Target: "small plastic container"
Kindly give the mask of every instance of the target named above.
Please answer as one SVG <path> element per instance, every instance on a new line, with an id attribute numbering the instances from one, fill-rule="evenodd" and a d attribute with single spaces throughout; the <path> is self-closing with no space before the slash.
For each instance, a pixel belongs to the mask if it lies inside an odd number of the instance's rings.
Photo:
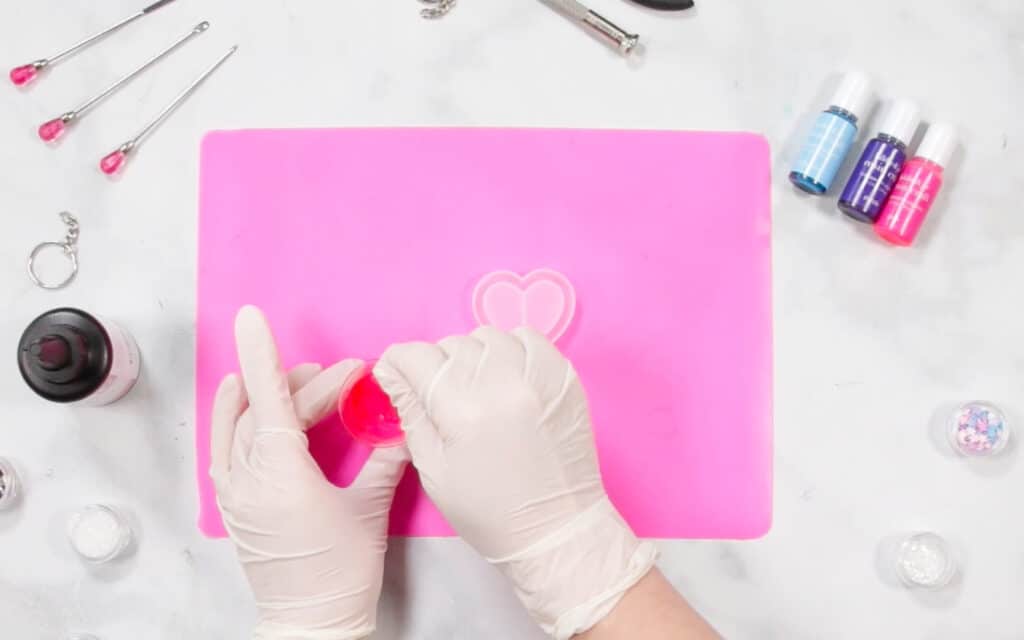
<path id="1" fill-rule="evenodd" d="M 954 413 L 950 420 L 948 435 L 951 446 L 960 454 L 969 457 L 988 457 L 997 455 L 1005 450 L 1010 438 L 1010 431 L 1004 412 L 991 403 L 980 401 L 964 403 Z"/>
<path id="2" fill-rule="evenodd" d="M 362 443 L 375 447 L 387 447 L 401 445 L 405 439 L 399 416 L 390 399 L 373 376 L 371 362 L 364 373 L 340 399 L 338 409 L 342 424 L 352 437 Z"/>
<path id="3" fill-rule="evenodd" d="M 19 478 L 13 465 L 10 461 L 4 458 L 0 458 L 0 510 L 4 510 L 13 506 L 17 500 L 20 488 Z"/>
<path id="4" fill-rule="evenodd" d="M 898 547 L 895 570 L 898 578 L 909 589 L 939 590 L 949 585 L 957 573 L 957 563 L 951 547 L 942 537 L 930 532 L 923 532 L 908 536 Z"/>
<path id="5" fill-rule="evenodd" d="M 111 562 L 123 556 L 133 543 L 134 535 L 128 517 L 115 507 L 102 504 L 94 504 L 85 507 L 73 514 L 68 523 L 68 535 L 71 546 L 82 559 L 94 564 L 103 564 Z"/>

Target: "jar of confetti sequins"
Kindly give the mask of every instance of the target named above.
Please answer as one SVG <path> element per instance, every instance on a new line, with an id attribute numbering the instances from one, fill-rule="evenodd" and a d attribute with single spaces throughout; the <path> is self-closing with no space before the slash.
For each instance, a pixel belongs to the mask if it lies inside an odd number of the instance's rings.
<path id="1" fill-rule="evenodd" d="M 949 440 L 954 449 L 962 455 L 972 457 L 985 457 L 997 455 L 1005 449 L 1011 436 L 1004 412 L 989 402 L 974 401 L 962 405 L 954 412 L 949 425 Z"/>

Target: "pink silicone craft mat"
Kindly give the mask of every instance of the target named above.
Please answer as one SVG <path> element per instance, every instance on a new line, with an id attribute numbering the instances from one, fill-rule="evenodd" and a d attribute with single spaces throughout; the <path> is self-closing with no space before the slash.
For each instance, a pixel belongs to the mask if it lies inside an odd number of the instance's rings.
<path id="1" fill-rule="evenodd" d="M 211 536 L 224 535 L 207 472 L 210 407 L 219 379 L 238 368 L 232 334 L 233 315 L 242 304 L 253 303 L 267 311 L 286 366 L 314 360 L 328 365 L 346 357 L 375 358 L 392 342 L 436 339 L 474 329 L 471 297 L 475 283 L 489 271 L 552 268 L 566 275 L 578 293 L 575 320 L 558 345 L 574 363 L 588 391 L 604 477 L 611 498 L 641 536 L 671 538 L 752 538 L 769 530 L 772 510 L 772 363 L 769 148 L 764 138 L 752 134 L 631 131 L 468 129 L 342 129 L 211 132 L 202 143 L 197 344 L 197 439 L 202 531 Z M 397 495 L 390 528 L 396 536 L 445 536 L 453 533 L 421 489 L 411 468 Z M 311 431 L 311 449 L 330 479 L 341 486 L 351 481 L 369 452 L 349 439 L 335 418 Z"/>

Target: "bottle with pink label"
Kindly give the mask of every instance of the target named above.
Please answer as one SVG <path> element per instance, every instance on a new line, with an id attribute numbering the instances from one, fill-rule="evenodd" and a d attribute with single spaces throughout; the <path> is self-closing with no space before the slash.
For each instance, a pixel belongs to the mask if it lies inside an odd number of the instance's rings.
<path id="1" fill-rule="evenodd" d="M 24 380 L 35 393 L 51 402 L 70 403 L 85 406 L 101 406 L 113 403 L 128 394 L 140 376 L 141 358 L 137 344 L 131 335 L 115 323 L 74 308 L 58 308 L 43 314 L 30 323 L 19 340 L 18 365 Z"/>
<path id="2" fill-rule="evenodd" d="M 930 127 L 914 158 L 906 163 L 892 192 L 874 226 L 876 233 L 887 242 L 907 247 L 913 243 L 943 184 L 945 170 L 955 151 L 957 144 L 956 128 L 948 124 L 935 124 Z"/>

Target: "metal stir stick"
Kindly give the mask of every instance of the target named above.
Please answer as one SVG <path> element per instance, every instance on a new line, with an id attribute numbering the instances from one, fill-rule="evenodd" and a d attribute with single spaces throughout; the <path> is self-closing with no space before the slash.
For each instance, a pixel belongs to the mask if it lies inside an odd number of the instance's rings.
<path id="1" fill-rule="evenodd" d="M 87 100 L 76 108 L 42 125 L 39 130 L 39 137 L 47 142 L 52 142 L 65 133 L 66 127 L 82 117 L 87 112 L 133 79 L 192 39 L 207 31 L 210 26 L 210 22 L 204 21 L 197 25 L 187 34 L 125 76 L 115 82 L 95 96 Z"/>
<path id="2" fill-rule="evenodd" d="M 20 86 L 30 83 L 37 77 L 38 73 L 64 59 L 132 23 L 177 0 L 159 0 L 140 11 L 95 34 L 91 35 L 60 52 L 47 58 L 43 58 L 22 66 L 18 67 L 11 71 L 10 76 L 13 83 Z"/>
<path id="3" fill-rule="evenodd" d="M 187 87 L 147 125 L 134 137 L 103 158 L 100 163 L 101 170 L 108 175 L 112 175 L 119 171 L 129 154 L 160 124 L 165 120 L 198 89 L 201 84 L 232 56 L 239 47 L 236 45 L 231 48 Z"/>

